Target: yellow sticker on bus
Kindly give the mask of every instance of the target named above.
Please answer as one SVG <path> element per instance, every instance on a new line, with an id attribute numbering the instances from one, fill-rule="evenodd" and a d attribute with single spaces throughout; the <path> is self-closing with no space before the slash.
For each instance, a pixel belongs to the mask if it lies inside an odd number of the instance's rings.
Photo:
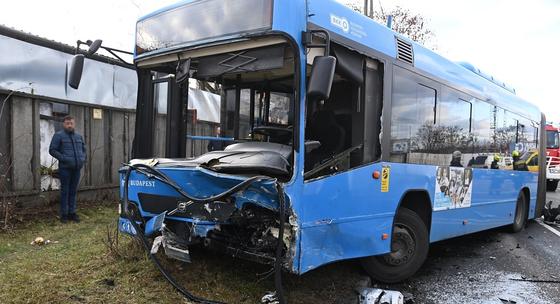
<path id="1" fill-rule="evenodd" d="M 388 166 L 383 166 L 381 176 L 381 192 L 387 192 L 389 191 L 390 175 L 390 167 Z"/>

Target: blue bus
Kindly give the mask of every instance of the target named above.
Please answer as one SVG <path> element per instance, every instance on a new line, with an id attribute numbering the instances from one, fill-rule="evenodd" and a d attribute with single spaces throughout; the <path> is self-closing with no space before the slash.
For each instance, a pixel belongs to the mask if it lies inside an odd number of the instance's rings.
<path id="1" fill-rule="evenodd" d="M 513 89 L 469 64 L 453 62 L 333 0 L 239 0 L 233 1 L 193 0 L 181 2 L 148 15 L 137 21 L 134 63 L 138 71 L 138 97 L 133 161 L 121 169 L 121 215 L 118 229 L 129 234 L 145 233 L 159 240 L 169 256 L 189 261 L 188 251 L 193 245 L 261 263 L 273 264 L 291 273 L 302 274 L 329 263 L 349 259 L 360 259 L 365 270 L 376 280 L 390 284 L 412 276 L 426 260 L 430 243 L 509 224 L 514 232 L 522 230 L 529 219 L 540 217 L 545 197 L 544 158 L 538 159 L 539 173 L 514 168 L 513 164 L 518 156 L 536 150 L 545 156 L 545 117 L 537 107 L 516 96 Z M 156 138 L 154 129 L 165 128 L 165 138 Z"/>

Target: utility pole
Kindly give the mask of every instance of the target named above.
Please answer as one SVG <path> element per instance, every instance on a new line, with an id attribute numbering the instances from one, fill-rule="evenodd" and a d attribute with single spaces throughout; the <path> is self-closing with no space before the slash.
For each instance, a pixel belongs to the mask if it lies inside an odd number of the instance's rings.
<path id="1" fill-rule="evenodd" d="M 363 11 L 364 15 L 370 18 L 373 18 L 373 10 L 374 12 L 373 5 L 373 0 L 364 0 L 364 4 Z"/>
<path id="2" fill-rule="evenodd" d="M 363 11 L 364 15 L 370 17 L 368 16 L 369 12 L 369 8 L 370 0 L 364 0 L 364 6 Z"/>

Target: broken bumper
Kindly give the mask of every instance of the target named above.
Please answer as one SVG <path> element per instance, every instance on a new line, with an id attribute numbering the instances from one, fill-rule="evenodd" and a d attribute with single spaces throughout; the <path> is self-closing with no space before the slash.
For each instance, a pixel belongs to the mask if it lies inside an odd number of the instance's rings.
<path id="1" fill-rule="evenodd" d="M 118 224 L 118 228 L 119 232 L 132 236 L 134 236 L 134 237 L 138 235 L 138 233 L 130 221 L 131 220 L 121 217 L 119 217 Z"/>

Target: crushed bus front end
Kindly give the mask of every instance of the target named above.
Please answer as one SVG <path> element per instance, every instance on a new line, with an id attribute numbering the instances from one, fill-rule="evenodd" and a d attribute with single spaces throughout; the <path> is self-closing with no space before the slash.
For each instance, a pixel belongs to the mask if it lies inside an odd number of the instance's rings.
<path id="1" fill-rule="evenodd" d="M 186 262 L 190 262 L 189 247 L 194 246 L 201 246 L 207 249 L 221 252 L 240 258 L 260 263 L 274 265 L 279 251 L 284 269 L 292 270 L 297 228 L 295 217 L 290 207 L 290 200 L 277 177 L 251 174 L 239 175 L 218 172 L 207 167 L 209 162 L 213 161 L 218 154 L 225 159 L 229 157 L 239 159 L 240 155 L 245 155 L 245 159 L 250 158 L 249 152 L 220 151 L 189 160 L 156 159 L 141 161 L 133 161 L 121 169 L 121 216 L 119 220 L 119 231 L 137 237 L 141 233 L 146 237 L 155 237 L 152 254 L 161 246 L 168 257 Z M 231 162 L 226 172 L 232 172 Z"/>

